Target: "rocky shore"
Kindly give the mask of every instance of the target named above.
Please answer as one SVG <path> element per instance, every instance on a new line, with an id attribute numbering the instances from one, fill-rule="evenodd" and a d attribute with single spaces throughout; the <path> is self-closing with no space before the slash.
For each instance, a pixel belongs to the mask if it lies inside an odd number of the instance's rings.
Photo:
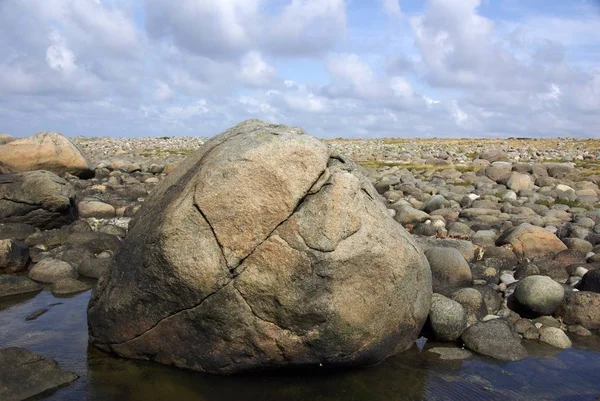
<path id="1" fill-rule="evenodd" d="M 456 344 L 456 352 L 434 349 L 445 358 L 467 359 L 473 352 L 502 360 L 514 361 L 527 357 L 523 341 L 537 341 L 560 349 L 570 348 L 573 336 L 598 336 L 600 320 L 600 140 L 528 139 L 421 139 L 327 140 L 324 147 L 332 156 L 315 156 L 314 166 L 349 157 L 358 164 L 356 177 L 367 177 L 356 192 L 382 206 L 387 218 L 367 208 L 374 221 L 363 225 L 378 238 L 377 245 L 388 240 L 379 227 L 385 227 L 389 237 L 402 238 L 401 229 L 408 232 L 405 243 L 414 245 L 431 271 L 429 294 L 424 318 L 414 318 L 413 326 L 423 326 L 409 337 L 425 336 L 429 339 Z M 3 135 L 0 152 L 0 298 L 49 290 L 59 295 L 84 291 L 106 280 L 122 248 L 134 253 L 128 231 L 136 226 L 150 228 L 151 213 L 137 214 L 162 182 L 190 169 L 183 161 L 205 144 L 207 138 L 75 138 L 71 141 L 57 134 L 45 133 L 19 141 Z M 311 330 L 305 328 L 321 321 L 324 303 L 297 315 L 307 297 L 321 296 L 306 286 L 294 292 L 295 299 L 279 298 L 279 307 L 262 293 L 277 290 L 285 294 L 287 278 L 270 278 L 284 282 L 263 287 L 267 276 L 256 276 L 253 282 L 241 280 L 237 291 L 250 299 L 251 312 L 264 320 L 276 319 L 276 324 L 301 337 Z M 347 238 L 339 233 L 365 217 L 353 209 L 324 222 L 310 216 L 324 215 L 353 202 L 341 189 L 297 222 L 306 244 L 293 244 L 295 236 L 282 232 L 278 235 L 295 249 L 307 246 L 306 253 L 315 264 L 333 263 L 323 255 L 337 249 L 318 236 Z M 279 358 L 280 350 L 304 349 L 297 344 L 309 344 L 306 352 L 289 355 L 283 352 L 277 366 L 298 357 L 313 364 L 314 349 L 325 351 L 333 338 L 314 334 L 313 342 L 288 343 L 265 322 L 261 339 L 252 342 L 266 348 L 265 338 L 277 338 L 272 358 Z M 343 352 L 351 353 L 358 342 L 379 341 L 389 329 L 387 324 L 375 327 L 367 309 L 361 309 L 361 319 L 351 314 L 360 307 L 350 303 L 344 315 L 353 323 L 353 332 L 364 330 L 364 336 Z M 350 288 L 350 278 L 332 278 L 344 283 L 339 302 L 362 282 L 382 279 L 383 275 L 367 275 L 357 267 L 352 277 L 361 277 Z M 247 243 L 222 244 L 219 226 L 211 226 L 219 244 L 234 250 L 226 266 L 233 272 L 249 253 L 237 255 L 234 251 Z M 251 197 L 239 192 L 255 175 L 218 190 L 222 200 Z M 390 275 L 402 276 L 404 269 L 419 263 L 412 254 L 405 259 L 395 256 L 398 266 L 385 262 Z M 136 346 L 122 354 L 166 362 Z M 413 252 L 387 244 L 378 259 L 396 252 L 405 256 Z M 378 320 L 409 319 L 394 307 Z M 10 348 L 1 357 L 43 358 Z M 76 379 L 66 371 L 66 379 L 36 386 L 45 390 Z M 398 301 L 410 288 L 401 287 L 398 293 L 387 287 L 384 293 Z M 310 192 L 312 186 L 299 183 L 298 199 Z M 328 169 L 345 178 L 345 170 L 331 164 Z M 225 212 L 207 207 L 209 220 Z M 108 334 L 123 341 L 130 329 L 125 327 L 119 335 Z M 320 168 L 309 174 L 311 184 L 322 172 Z M 284 198 L 279 203 L 295 207 L 297 202 Z M 373 296 L 364 304 L 379 305 L 380 300 Z M 45 366 L 46 362 L 28 366 L 25 378 L 37 365 Z M 216 189 L 226 179 L 222 177 L 212 183 Z M 201 194 L 194 192 L 196 201 L 204 205 Z M 188 289 L 170 280 L 171 288 Z M 281 177 L 277 163 L 269 167 Z M 281 156 L 274 159 L 281 164 L 289 160 Z M 347 248 L 357 252 L 362 242 Z M 337 189 L 328 175 L 324 182 Z M 270 258 L 275 258 L 284 251 L 272 251 Z M 363 290 L 377 291 L 372 283 Z M 386 218 L 396 220 L 389 227 Z M 2 381 L 0 391 L 9 387 Z M 20 152 L 30 158 L 15 157 Z M 239 217 L 248 211 L 240 208 Z M 216 277 L 219 286 L 226 282 Z"/>

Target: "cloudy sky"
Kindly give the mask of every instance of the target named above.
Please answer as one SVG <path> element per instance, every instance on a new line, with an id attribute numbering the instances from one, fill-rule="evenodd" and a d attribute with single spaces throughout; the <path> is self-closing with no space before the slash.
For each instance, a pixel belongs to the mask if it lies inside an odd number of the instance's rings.
<path id="1" fill-rule="evenodd" d="M 418 137 L 569 136 L 600 137 L 600 0 L 569 0 L 209 0 L 0 0 L 0 131 L 23 137 L 42 130 L 55 130 L 67 135 L 110 136 L 212 135 L 251 117 L 298 126 L 319 137 Z"/>

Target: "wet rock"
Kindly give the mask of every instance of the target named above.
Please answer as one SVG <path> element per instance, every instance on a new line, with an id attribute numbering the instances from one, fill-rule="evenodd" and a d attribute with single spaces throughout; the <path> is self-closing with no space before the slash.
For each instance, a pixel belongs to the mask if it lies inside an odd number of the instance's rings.
<path id="1" fill-rule="evenodd" d="M 77 146 L 68 139 L 60 134 L 53 132 L 41 132 L 31 137 L 17 140 L 0 147 L 0 164 L 7 167 L 16 172 L 24 172 L 38 170 L 45 170 L 61 175 L 67 173 L 86 178 L 91 178 L 94 174 L 94 168 L 91 162 L 81 151 Z"/>
<path id="2" fill-rule="evenodd" d="M 480 322 L 473 325 L 466 329 L 462 335 L 462 339 L 467 348 L 475 352 L 497 359 L 507 361 L 516 361 L 524 359 L 528 354 L 522 345 L 518 335 L 504 319 L 494 319 L 484 322 Z"/>
<path id="3" fill-rule="evenodd" d="M 473 354 L 468 350 L 454 347 L 435 347 L 427 350 L 427 352 L 433 353 L 439 355 L 439 359 L 444 360 L 462 360 L 470 358 Z"/>
<path id="4" fill-rule="evenodd" d="M 23 348 L 10 347 L 0 349 L 0 399 L 8 401 L 24 400 L 37 395 L 47 392 L 75 381 L 79 377 L 74 373 L 62 370 L 56 361 L 41 356 Z"/>
<path id="5" fill-rule="evenodd" d="M 44 171 L 37 171 L 18 174 L 0 175 L 0 223 L 24 223 L 45 230 L 60 227 L 74 221 L 76 213 L 73 204 L 74 193 L 69 183 L 63 179 L 50 172 Z"/>
<path id="6" fill-rule="evenodd" d="M 139 358 L 200 371 L 224 374 L 267 368 L 312 365 L 371 365 L 412 346 L 426 320 L 430 308 L 431 278 L 427 261 L 409 234 L 390 217 L 374 188 L 349 159 L 330 154 L 324 144 L 297 129 L 249 120 L 214 138 L 189 158 L 157 186 L 138 212 L 106 278 L 101 280 L 89 303 L 88 316 L 91 343 L 125 357 Z"/>
<path id="7" fill-rule="evenodd" d="M 0 274 L 0 298 L 3 297 L 30 293 L 42 291 L 42 287 L 38 284 L 31 280 L 26 277 L 20 276 L 8 275 Z"/>
<path id="8" fill-rule="evenodd" d="M 78 273 L 72 265 L 64 261 L 52 258 L 46 258 L 34 265 L 29 272 L 28 277 L 33 280 L 45 283 L 53 283 L 66 278 L 72 278 L 76 279 L 78 277 Z"/>
<path id="9" fill-rule="evenodd" d="M 4 240 L 0 240 L 0 272 L 9 273 L 15 273 L 24 270 L 29 260 L 29 248 L 24 244 L 18 241 L 11 239 L 6 239 Z"/>

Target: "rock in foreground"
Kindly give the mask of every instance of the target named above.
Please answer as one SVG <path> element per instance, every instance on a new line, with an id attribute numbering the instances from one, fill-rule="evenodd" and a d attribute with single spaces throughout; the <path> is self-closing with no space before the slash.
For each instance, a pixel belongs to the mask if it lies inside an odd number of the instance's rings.
<path id="1" fill-rule="evenodd" d="M 81 151 L 75 144 L 61 134 L 53 132 L 42 132 L 30 137 L 13 141 L 0 147 L 0 165 L 6 167 L 15 172 L 24 172 L 38 170 L 46 170 L 61 175 L 65 173 L 69 173 L 84 178 L 88 178 L 92 177 L 94 168 L 91 162 Z"/>
<path id="2" fill-rule="evenodd" d="M 67 384 L 72 382 L 79 377 L 74 373 L 62 370 L 54 360 L 48 359 L 22 348 L 8 348 L 0 349 L 0 399 L 7 401 L 11 401 L 24 400 L 34 396 Z"/>
<path id="3" fill-rule="evenodd" d="M 0 223 L 24 223 L 45 230 L 60 227 L 74 221 L 76 214 L 74 203 L 74 191 L 68 182 L 52 173 L 47 171 L 36 171 L 19 174 L 0 175 Z"/>
<path id="4" fill-rule="evenodd" d="M 427 260 L 406 231 L 390 217 L 370 182 L 359 173 L 353 162 L 338 156 L 331 156 L 324 144 L 297 129 L 253 120 L 241 124 L 210 140 L 164 181 L 144 203 L 106 278 L 101 280 L 91 299 L 88 316 L 91 343 L 121 356 L 149 360 L 210 373 L 230 374 L 242 371 L 291 366 L 345 366 L 374 364 L 413 345 L 428 315 L 431 298 L 431 275 Z"/>

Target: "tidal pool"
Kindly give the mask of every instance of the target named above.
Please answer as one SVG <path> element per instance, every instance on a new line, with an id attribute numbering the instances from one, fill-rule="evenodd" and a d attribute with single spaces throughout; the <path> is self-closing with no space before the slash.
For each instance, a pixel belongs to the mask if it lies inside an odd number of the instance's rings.
<path id="1" fill-rule="evenodd" d="M 104 353 L 88 346 L 86 312 L 90 291 L 71 297 L 56 297 L 46 290 L 29 298 L 23 297 L 0 301 L 0 347 L 19 346 L 56 360 L 62 368 L 76 373 L 81 377 L 71 385 L 39 398 L 51 400 L 119 400 L 125 401 L 248 400 L 256 401 L 363 400 L 375 401 L 430 400 L 600 400 L 600 337 L 583 338 L 573 337 L 573 348 L 562 351 L 536 342 L 524 341 L 530 356 L 524 361 L 505 363 L 477 356 L 465 361 L 443 361 L 426 349 L 442 344 L 423 343 L 375 367 L 337 371 L 321 370 L 306 372 L 282 373 L 274 372 L 231 377 L 217 377 L 141 361 L 124 360 Z M 27 321 L 25 317 L 45 307 L 49 310 L 34 320 Z"/>

